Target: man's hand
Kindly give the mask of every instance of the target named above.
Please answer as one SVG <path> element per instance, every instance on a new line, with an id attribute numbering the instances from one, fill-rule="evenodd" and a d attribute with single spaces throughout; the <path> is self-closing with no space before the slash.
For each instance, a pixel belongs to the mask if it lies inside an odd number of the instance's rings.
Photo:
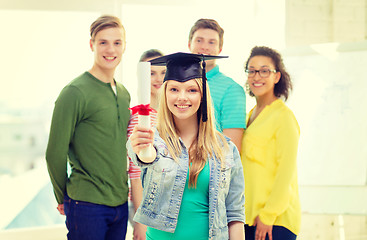
<path id="1" fill-rule="evenodd" d="M 57 207 L 57 209 L 61 215 L 65 215 L 64 208 L 64 204 L 59 204 Z"/>

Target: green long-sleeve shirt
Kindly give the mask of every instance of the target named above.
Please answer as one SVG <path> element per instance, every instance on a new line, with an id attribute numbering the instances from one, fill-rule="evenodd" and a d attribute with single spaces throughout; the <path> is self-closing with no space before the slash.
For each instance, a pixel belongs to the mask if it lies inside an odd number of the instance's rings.
<path id="1" fill-rule="evenodd" d="M 115 95 L 109 83 L 105 83 L 97 79 L 87 71 L 65 86 L 55 103 L 46 155 L 47 165 L 57 202 L 62 204 L 65 191 L 72 199 L 110 206 L 117 206 L 126 202 L 128 198 L 126 151 L 127 128 L 130 115 L 129 107 L 130 101 L 130 95 L 122 84 L 116 82 L 117 95 Z M 67 163 L 68 159 L 72 170 L 70 176 L 67 175 Z"/>

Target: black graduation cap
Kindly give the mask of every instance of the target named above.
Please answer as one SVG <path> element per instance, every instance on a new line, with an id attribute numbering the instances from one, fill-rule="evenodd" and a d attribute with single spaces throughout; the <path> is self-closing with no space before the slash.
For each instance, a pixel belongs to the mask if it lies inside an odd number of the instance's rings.
<path id="1" fill-rule="evenodd" d="M 206 65 L 205 60 L 209 60 L 223 58 L 227 58 L 227 56 L 214 56 L 210 55 L 196 54 L 179 52 L 160 57 L 149 61 L 153 65 L 163 66 L 166 65 L 166 72 L 164 82 L 168 80 L 172 80 L 180 82 L 185 82 L 192 79 L 198 78 L 202 78 L 203 84 L 203 91 L 202 114 L 202 121 L 205 122 L 207 121 L 207 110 L 206 87 L 206 74 L 205 67 Z M 202 61 L 202 64 L 199 63 Z"/>

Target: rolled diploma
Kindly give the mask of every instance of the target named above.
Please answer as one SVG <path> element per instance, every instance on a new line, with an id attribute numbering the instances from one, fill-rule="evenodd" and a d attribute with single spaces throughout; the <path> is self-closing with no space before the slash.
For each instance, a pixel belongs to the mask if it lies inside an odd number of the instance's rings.
<path id="1" fill-rule="evenodd" d="M 138 104 L 144 104 L 142 105 L 150 104 L 151 84 L 151 66 L 150 62 L 139 62 L 138 65 L 137 69 L 138 83 Z M 150 116 L 148 115 L 140 115 L 139 113 L 138 118 L 138 125 L 143 127 L 150 128 L 151 126 L 150 120 Z M 141 158 L 148 158 L 153 155 L 152 152 L 152 148 L 148 147 L 146 148 L 141 150 L 139 154 Z"/>

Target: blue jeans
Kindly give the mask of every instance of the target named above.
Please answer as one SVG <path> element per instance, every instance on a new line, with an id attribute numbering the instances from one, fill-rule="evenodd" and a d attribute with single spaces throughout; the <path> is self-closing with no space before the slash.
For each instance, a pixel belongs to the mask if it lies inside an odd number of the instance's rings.
<path id="1" fill-rule="evenodd" d="M 295 240 L 297 237 L 297 235 L 296 235 L 286 228 L 281 226 L 278 226 L 274 225 L 272 231 L 272 239 L 275 240 Z M 246 223 L 245 228 L 245 240 L 255 240 L 255 238 L 256 226 L 248 226 Z M 268 240 L 269 240 L 268 234 L 265 239 Z"/>
<path id="2" fill-rule="evenodd" d="M 112 207 L 80 201 L 76 201 L 65 195 L 64 202 L 64 209 L 66 217 L 66 225 L 69 233 L 67 234 L 68 240 L 124 240 L 126 236 L 128 216 L 128 204 L 127 202 L 122 205 L 116 207 Z"/>

